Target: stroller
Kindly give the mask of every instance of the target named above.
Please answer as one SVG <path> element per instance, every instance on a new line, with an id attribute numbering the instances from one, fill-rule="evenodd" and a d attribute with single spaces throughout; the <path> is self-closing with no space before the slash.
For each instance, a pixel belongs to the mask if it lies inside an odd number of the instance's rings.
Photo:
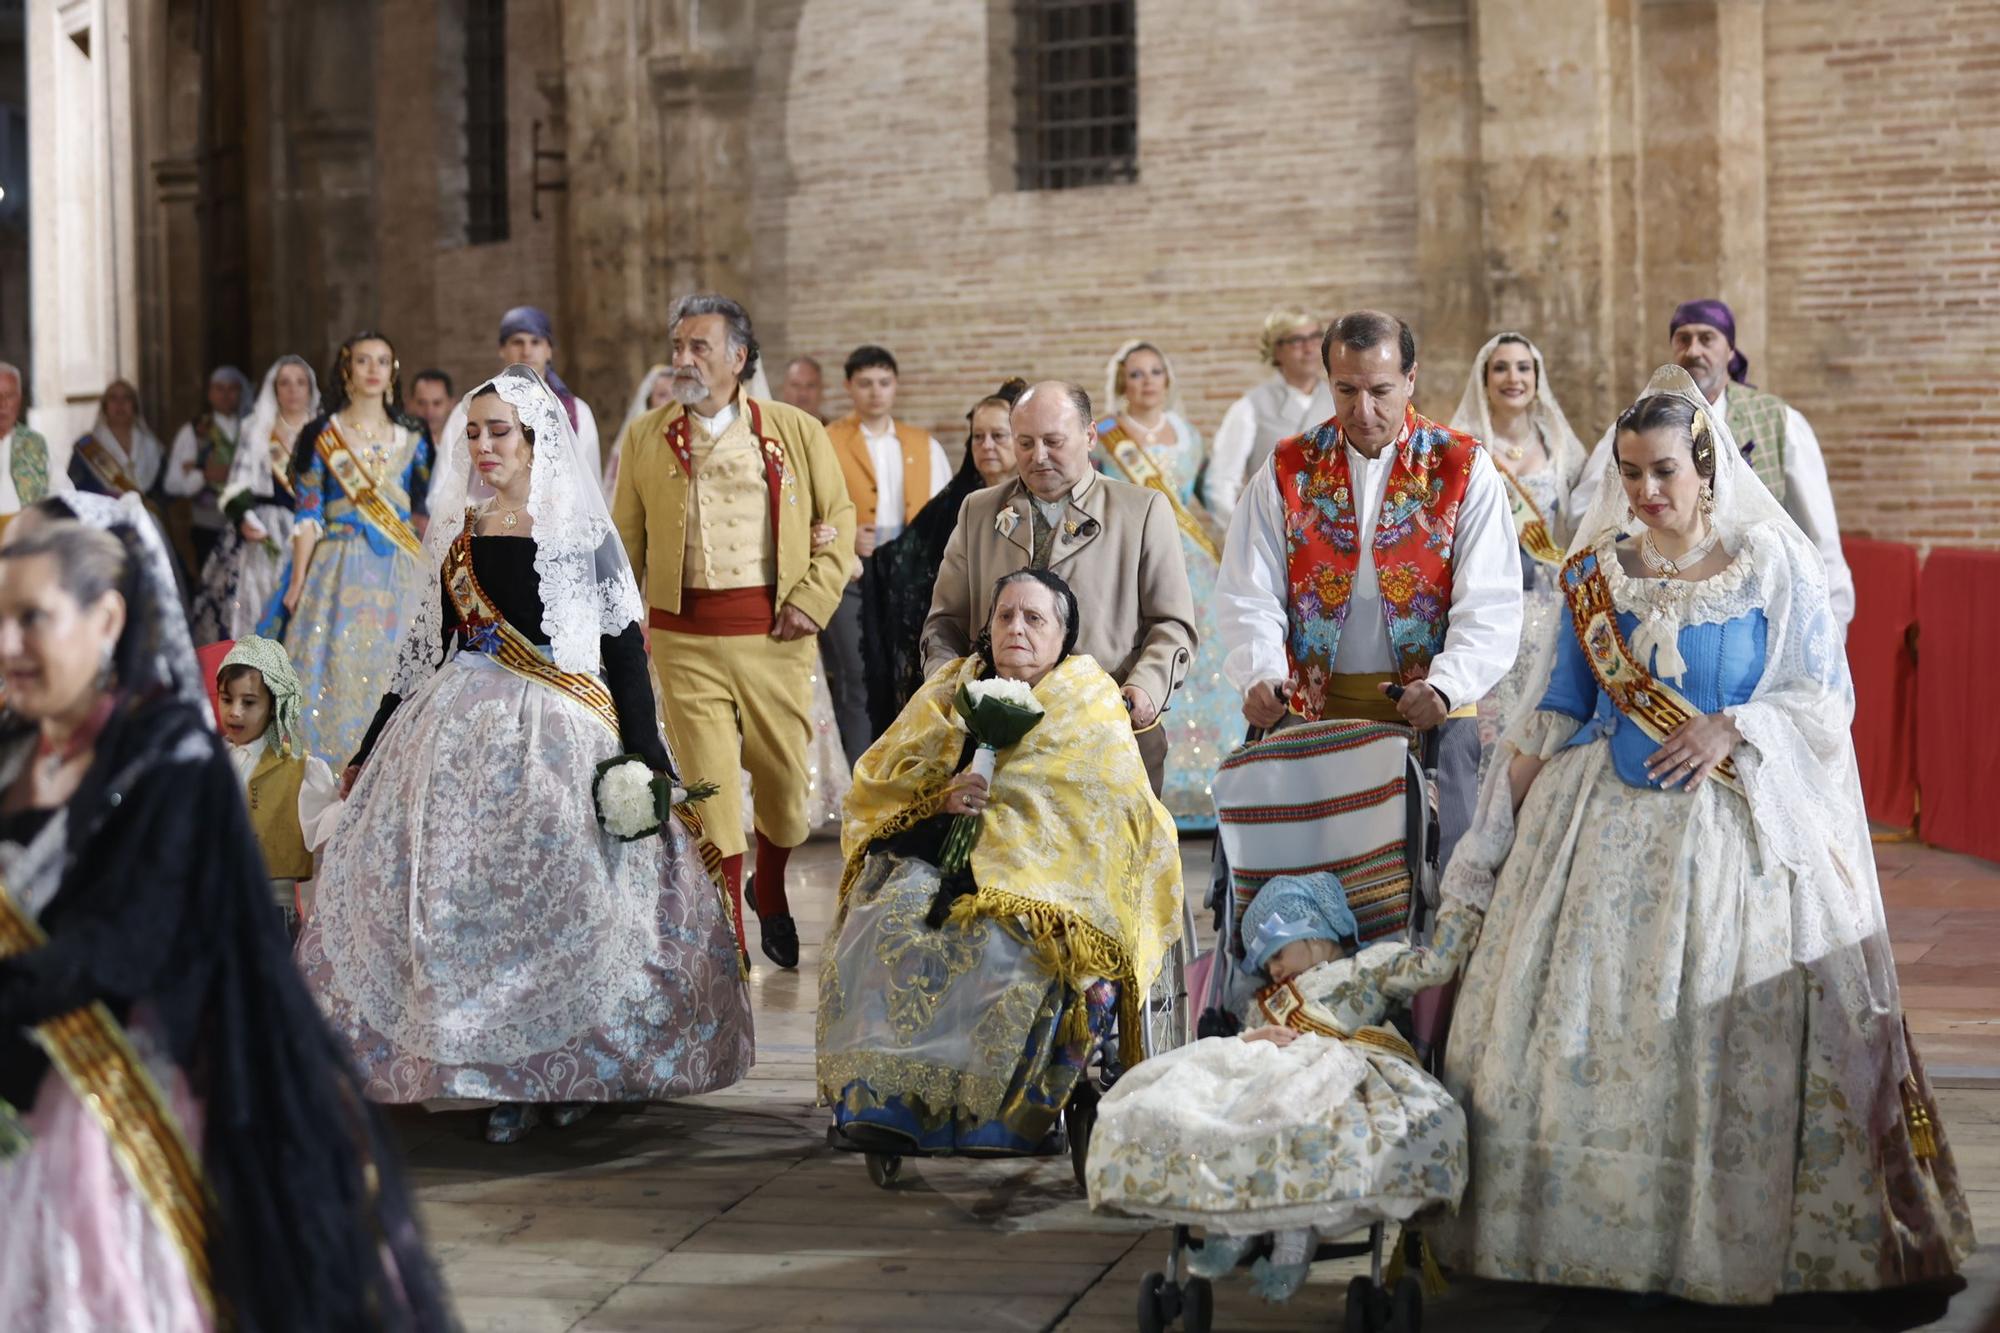
<path id="1" fill-rule="evenodd" d="M 1255 730 L 1223 764 L 1212 787 L 1219 820 L 1208 906 L 1214 911 L 1216 945 L 1204 979 L 1198 1036 L 1231 1036 L 1241 1027 L 1227 1003 L 1243 957 L 1239 929 L 1245 908 L 1265 882 L 1278 874 L 1332 871 L 1340 877 L 1357 920 L 1361 944 L 1403 938 L 1414 944 L 1426 939 L 1439 896 L 1439 833 L 1436 791 L 1436 732 L 1417 734 L 1402 725 L 1343 720 L 1300 724 L 1266 736 Z M 1349 1333 L 1416 1333 L 1422 1322 L 1421 1246 L 1413 1227 L 1404 1228 L 1404 1273 L 1391 1284 L 1384 1284 L 1386 1222 L 1371 1222 L 1365 1239 L 1317 1245 L 1312 1260 L 1369 1256 L 1371 1272 L 1349 1282 L 1343 1327 Z M 1210 1328 L 1214 1298 L 1209 1280 L 1189 1274 L 1185 1254 L 1200 1245 L 1183 1224 L 1174 1228 L 1167 1269 L 1143 1277 L 1137 1301 L 1140 1333 L 1158 1333 L 1178 1322 L 1190 1333 Z M 1391 1015 L 1429 1072 L 1436 1075 L 1450 995 L 1437 989 L 1420 995 L 1408 1011 Z M 1270 1251 L 1267 1237 L 1245 1256 L 1246 1263 Z"/>
<path id="2" fill-rule="evenodd" d="M 1115 1021 L 1108 1032 L 1093 1043 L 1085 1058 L 1083 1071 L 1061 1112 L 1060 1128 L 1030 1153 L 985 1152 L 982 1158 L 1069 1156 L 1077 1186 L 1085 1189 L 1085 1164 L 1098 1101 L 1122 1073 L 1119 1057 L 1120 1037 Z M 1182 935 L 1171 947 L 1141 1009 L 1140 1045 L 1143 1058 L 1187 1043 L 1194 1025 L 1188 980 L 1196 965 L 1192 952 L 1195 940 L 1193 909 L 1184 892 L 1181 904 Z M 864 1154 L 870 1180 L 881 1189 L 894 1189 L 905 1156 L 958 1156 L 951 1152 L 924 1151 L 849 1129 L 846 1133 L 829 1123 L 826 1132 L 826 1145 L 837 1150 Z"/>

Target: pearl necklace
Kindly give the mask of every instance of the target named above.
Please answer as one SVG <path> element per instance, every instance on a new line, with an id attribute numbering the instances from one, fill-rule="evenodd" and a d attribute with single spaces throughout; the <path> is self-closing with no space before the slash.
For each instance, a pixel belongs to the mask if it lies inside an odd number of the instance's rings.
<path id="1" fill-rule="evenodd" d="M 1638 546 L 1640 557 L 1647 567 L 1664 578 L 1684 578 L 1689 570 L 1698 565 L 1716 546 L 1720 535 L 1711 524 L 1703 538 L 1676 557 L 1667 557 L 1658 548 L 1651 528 L 1641 535 Z"/>
<path id="2" fill-rule="evenodd" d="M 1128 412 L 1124 415 L 1123 419 L 1128 431 L 1137 435 L 1141 444 L 1149 446 L 1158 442 L 1164 433 L 1172 429 L 1171 422 L 1163 412 L 1159 425 L 1148 428 Z"/>

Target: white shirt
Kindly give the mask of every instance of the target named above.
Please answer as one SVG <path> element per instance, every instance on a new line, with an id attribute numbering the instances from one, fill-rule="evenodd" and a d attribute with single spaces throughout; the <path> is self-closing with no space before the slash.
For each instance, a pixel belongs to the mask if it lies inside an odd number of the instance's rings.
<path id="1" fill-rule="evenodd" d="M 1456 708 L 1475 703 L 1505 676 L 1518 652 L 1523 612 L 1518 540 L 1502 481 L 1483 450 L 1472 467 L 1454 531 L 1451 602 L 1444 645 L 1428 667 L 1427 680 Z M 1259 682 L 1283 683 L 1289 673 L 1286 640 L 1289 610 L 1284 507 L 1273 471 L 1263 468 L 1251 480 L 1231 522 L 1217 579 L 1217 625 L 1227 653 L 1222 670 L 1232 685 L 1245 694 Z M 1348 460 L 1359 526 L 1359 558 L 1333 669 L 1342 672 L 1390 673 L 1396 667 L 1375 575 L 1373 540 L 1395 446 L 1370 461 L 1349 446 Z"/>
<path id="2" fill-rule="evenodd" d="M 575 430 L 585 458 L 594 460 L 600 457 L 600 432 L 593 413 L 586 402 L 580 398 L 573 398 L 576 414 Z"/>
<path id="3" fill-rule="evenodd" d="M 308 850 L 317 853 L 330 837 L 337 823 L 342 806 L 335 780 L 327 763 L 315 756 L 307 756 L 305 773 L 299 790 L 297 812 L 303 840 Z M 225 740 L 225 750 L 246 793 L 251 777 L 268 748 L 268 732 L 242 747 Z"/>
<path id="4" fill-rule="evenodd" d="M 1226 528 L 1251 473 L 1264 464 L 1278 442 L 1318 422 L 1307 417 L 1316 395 L 1298 390 L 1281 375 L 1275 375 L 1228 407 L 1211 443 L 1203 494 L 1208 510 Z"/>
<path id="5" fill-rule="evenodd" d="M 737 410 L 734 401 L 727 403 L 712 417 L 706 417 L 689 408 L 688 413 L 710 439 L 720 439 L 722 434 L 736 418 Z"/>
<path id="6" fill-rule="evenodd" d="M 197 461 L 200 443 L 195 434 L 194 422 L 183 424 L 176 435 L 170 450 L 165 472 L 161 479 L 161 488 L 169 495 L 180 497 L 194 497 L 208 486 L 204 470 L 186 466 Z M 225 435 L 233 441 L 237 439 L 242 423 L 238 418 L 218 417 L 218 421 Z"/>
<path id="7" fill-rule="evenodd" d="M 1822 556 L 1826 569 L 1830 610 L 1843 627 L 1852 622 L 1855 608 L 1854 584 L 1840 544 L 1837 518 L 1821 446 L 1807 420 L 1787 404 L 1783 469 L 1786 491 L 1783 507 Z M 1592 502 L 1605 469 L 1610 465 L 1615 424 L 1604 433 L 1594 450 L 1571 496 L 1572 512 L 1581 518 Z M 1717 415 L 1727 420 L 1727 388 L 1711 405 Z"/>
<path id="8" fill-rule="evenodd" d="M 874 525 L 878 546 L 895 538 L 904 530 L 905 486 L 901 445 L 892 421 L 880 432 L 871 431 L 865 422 L 861 424 L 861 432 L 868 447 L 876 481 L 877 501 Z M 943 490 L 949 479 L 949 466 L 941 446 L 935 438 L 929 438 L 930 459 L 928 500 Z"/>

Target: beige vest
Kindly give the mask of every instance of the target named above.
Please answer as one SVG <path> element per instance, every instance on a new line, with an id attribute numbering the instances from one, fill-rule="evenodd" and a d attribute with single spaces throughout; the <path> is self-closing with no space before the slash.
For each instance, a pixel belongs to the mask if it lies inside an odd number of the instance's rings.
<path id="1" fill-rule="evenodd" d="M 713 590 L 771 586 L 775 580 L 775 544 L 769 516 L 770 493 L 765 474 L 764 462 L 745 413 L 740 409 L 718 439 L 710 439 L 697 420 L 690 420 L 689 443 L 694 483 L 689 487 L 683 580 L 686 588 Z"/>
<path id="2" fill-rule="evenodd" d="M 314 861 L 304 843 L 298 815 L 298 800 L 306 769 L 305 757 L 284 758 L 268 746 L 249 777 L 246 793 L 251 822 L 266 861 L 267 874 L 273 878 L 310 879 L 314 873 Z"/>

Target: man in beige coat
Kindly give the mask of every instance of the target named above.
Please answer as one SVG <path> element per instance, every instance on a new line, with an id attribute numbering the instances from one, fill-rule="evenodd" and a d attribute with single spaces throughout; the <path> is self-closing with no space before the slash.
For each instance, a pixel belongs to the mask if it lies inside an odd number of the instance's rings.
<path id="1" fill-rule="evenodd" d="M 1096 435 L 1088 395 L 1072 384 L 1044 381 L 1018 399 L 1012 415 L 1019 478 L 968 496 L 943 557 L 922 637 L 926 672 L 967 653 L 989 619 L 994 582 L 1002 575 L 1029 566 L 1049 569 L 1069 583 L 1079 601 L 1080 629 L 1076 650 L 1094 657 L 1121 687 L 1154 792 L 1161 790 L 1168 745 L 1161 718 L 1184 679 L 1197 646 L 1194 611 L 1176 520 L 1164 494 L 1097 474 L 1089 462 Z"/>
<path id="2" fill-rule="evenodd" d="M 816 636 L 840 603 L 853 557 L 854 509 L 826 431 L 815 419 L 791 406 L 750 397 L 740 386 L 759 354 L 748 314 L 725 296 L 682 297 L 670 312 L 673 402 L 636 418 L 621 434 L 613 518 L 648 601 L 653 666 L 660 680 L 667 730 L 687 779 L 714 781 L 723 794 L 699 807 L 733 899 L 740 894 L 748 840 L 740 822 L 739 770 L 751 774 L 756 852 L 754 898 L 764 953 L 781 967 L 796 967 L 800 948 L 784 885 L 789 852 L 808 836 L 805 796 Z M 814 527 L 832 529 L 832 540 L 816 548 Z"/>

